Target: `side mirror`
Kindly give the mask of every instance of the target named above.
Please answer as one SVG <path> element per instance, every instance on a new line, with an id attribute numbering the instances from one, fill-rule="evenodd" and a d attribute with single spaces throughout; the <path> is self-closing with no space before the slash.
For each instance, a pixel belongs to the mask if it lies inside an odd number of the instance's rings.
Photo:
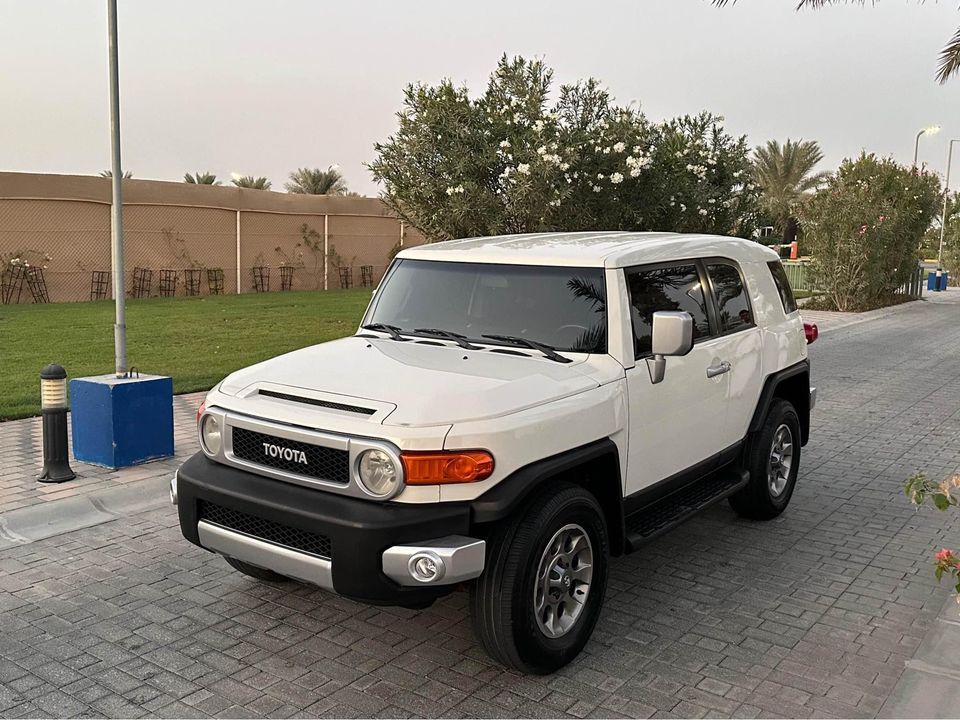
<path id="1" fill-rule="evenodd" d="M 683 356 L 689 353 L 693 346 L 693 318 L 689 313 L 680 311 L 656 311 L 653 316 L 651 339 L 652 345 L 652 357 L 646 359 L 652 384 L 660 383 L 664 379 L 667 356 Z"/>

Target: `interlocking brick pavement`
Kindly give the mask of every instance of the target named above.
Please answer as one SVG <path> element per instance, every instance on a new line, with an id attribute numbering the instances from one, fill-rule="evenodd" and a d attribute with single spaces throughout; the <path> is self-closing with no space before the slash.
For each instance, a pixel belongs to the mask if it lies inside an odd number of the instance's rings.
<path id="1" fill-rule="evenodd" d="M 85 463 L 72 462 L 71 466 L 78 477 L 74 480 L 57 484 L 38 483 L 36 479 L 42 468 L 42 426 L 39 418 L 30 418 L 0 423 L 0 513 L 62 499 L 102 491 L 149 478 L 170 477 L 175 468 L 198 449 L 195 427 L 195 413 L 206 393 L 194 393 L 174 397 L 175 445 L 175 458 L 152 462 L 132 468 L 114 470 Z"/>
<path id="2" fill-rule="evenodd" d="M 0 551 L 0 712 L 4 717 L 51 716 L 171 717 L 420 716 L 460 717 L 871 717 L 877 714 L 949 594 L 931 577 L 931 549 L 956 539 L 960 524 L 952 514 L 912 509 L 901 491 L 904 478 L 921 467 L 937 478 L 960 468 L 960 308 L 950 304 L 913 303 L 910 307 L 872 321 L 833 330 L 810 349 L 820 396 L 811 442 L 803 452 L 801 477 L 789 511 L 770 523 L 747 522 L 721 504 L 612 565 L 607 603 L 591 643 L 574 663 L 551 677 L 526 677 L 498 668 L 481 652 L 471 633 L 464 592 L 457 592 L 423 612 L 364 606 L 304 585 L 255 583 L 181 538 L 172 507 Z"/>

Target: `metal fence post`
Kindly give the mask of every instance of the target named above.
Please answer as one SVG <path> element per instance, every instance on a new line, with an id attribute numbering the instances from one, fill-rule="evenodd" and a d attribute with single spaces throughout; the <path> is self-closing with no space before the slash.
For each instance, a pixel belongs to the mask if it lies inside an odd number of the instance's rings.
<path id="1" fill-rule="evenodd" d="M 241 295 L 241 211 L 239 208 L 236 213 L 236 293 Z"/>
<path id="2" fill-rule="evenodd" d="M 323 249 L 324 247 L 323 270 L 323 284 L 324 290 L 329 290 L 328 277 L 329 240 L 328 225 L 328 214 L 324 214 Z"/>

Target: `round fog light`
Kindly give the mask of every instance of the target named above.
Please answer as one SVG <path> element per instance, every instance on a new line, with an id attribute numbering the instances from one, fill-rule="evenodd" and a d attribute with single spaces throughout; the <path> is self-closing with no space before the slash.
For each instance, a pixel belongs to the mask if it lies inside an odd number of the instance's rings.
<path id="1" fill-rule="evenodd" d="M 201 439 L 204 447 L 210 456 L 219 454 L 222 444 L 222 438 L 221 431 L 217 419 L 211 415 L 206 415 L 201 422 Z"/>
<path id="2" fill-rule="evenodd" d="M 382 450 L 376 449 L 370 449 L 360 453 L 358 465 L 358 474 L 361 485 L 366 492 L 378 498 L 384 498 L 393 494 L 399 486 L 400 478 L 399 467 L 390 454 Z"/>
<path id="3" fill-rule="evenodd" d="M 416 581 L 424 583 L 431 583 L 437 581 L 442 578 L 445 572 L 445 566 L 443 560 L 438 556 L 432 553 L 426 552 L 420 552 L 413 555 L 410 559 L 408 566 L 409 573 Z"/>

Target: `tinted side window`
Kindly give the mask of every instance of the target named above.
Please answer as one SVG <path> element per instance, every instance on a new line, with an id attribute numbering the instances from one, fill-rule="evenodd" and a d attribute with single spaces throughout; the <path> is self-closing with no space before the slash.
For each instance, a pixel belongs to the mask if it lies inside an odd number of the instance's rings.
<path id="1" fill-rule="evenodd" d="M 696 267 L 693 263 L 663 268 L 628 270 L 626 277 L 630 296 L 632 325 L 634 334 L 636 358 L 651 353 L 651 331 L 654 312 L 664 310 L 689 312 L 694 319 L 694 338 L 710 336 L 710 330 L 703 287 Z"/>
<path id="2" fill-rule="evenodd" d="M 777 261 L 771 261 L 767 263 L 780 296 L 785 313 L 789 314 L 797 310 L 797 304 L 785 270 L 781 262 Z"/>
<path id="3" fill-rule="evenodd" d="M 709 264 L 707 268 L 717 302 L 722 333 L 727 333 L 753 327 L 755 323 L 750 306 L 748 297 L 740 274 L 737 268 L 728 264 Z"/>

